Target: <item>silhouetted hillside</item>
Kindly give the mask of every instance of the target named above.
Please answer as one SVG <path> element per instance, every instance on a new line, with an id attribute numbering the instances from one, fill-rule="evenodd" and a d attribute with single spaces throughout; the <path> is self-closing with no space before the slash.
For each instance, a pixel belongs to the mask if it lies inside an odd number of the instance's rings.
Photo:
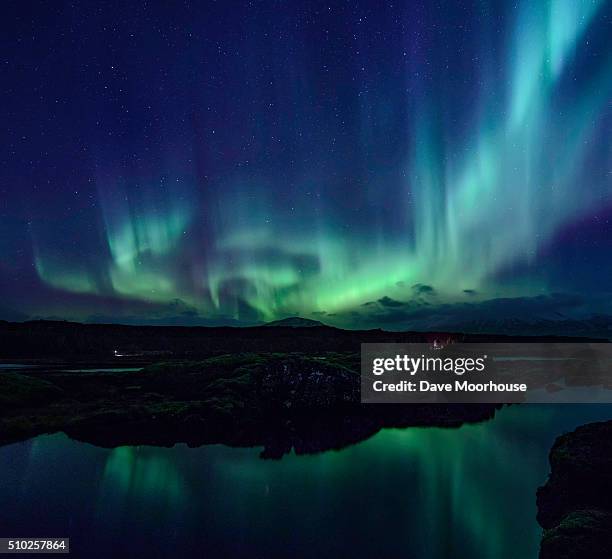
<path id="1" fill-rule="evenodd" d="M 296 316 L 270 322 L 264 325 L 267 326 L 292 327 L 309 327 L 326 326 L 321 322 L 316 320 L 308 319 Z"/>

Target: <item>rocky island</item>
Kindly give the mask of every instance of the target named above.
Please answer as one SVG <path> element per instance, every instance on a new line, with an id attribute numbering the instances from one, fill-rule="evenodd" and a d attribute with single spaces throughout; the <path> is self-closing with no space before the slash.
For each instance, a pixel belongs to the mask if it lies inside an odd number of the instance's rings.
<path id="1" fill-rule="evenodd" d="M 143 444 L 170 446 L 181 441 L 193 446 L 214 443 L 242 446 L 264 446 L 262 457 L 279 457 L 288 452 L 309 453 L 346 446 L 369 437 L 384 427 L 402 427 L 420 425 L 456 427 L 465 422 L 480 421 L 494 416 L 496 405 L 362 405 L 359 394 L 359 354 L 338 353 L 312 357 L 301 354 L 248 354 L 213 356 L 200 361 L 153 364 L 135 372 L 80 372 L 50 371 L 43 376 L 9 373 L 0 374 L 0 402 L 4 411 L 0 420 L 0 444 L 23 440 L 39 434 L 63 431 L 73 438 L 106 447 Z"/>

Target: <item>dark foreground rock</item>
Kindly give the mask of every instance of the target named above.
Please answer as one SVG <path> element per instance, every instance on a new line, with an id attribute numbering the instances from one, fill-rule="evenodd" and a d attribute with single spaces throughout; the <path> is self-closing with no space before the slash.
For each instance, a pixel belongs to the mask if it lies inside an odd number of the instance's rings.
<path id="1" fill-rule="evenodd" d="M 107 447 L 143 444 L 170 446 L 181 441 L 193 446 L 216 443 L 240 446 L 264 446 L 263 457 L 279 457 L 288 452 L 307 453 L 342 447 L 365 439 L 384 427 L 429 426 L 457 427 L 466 422 L 481 421 L 493 417 L 497 405 L 376 405 L 359 403 L 359 354 L 335 354 L 313 357 L 297 354 L 249 354 L 213 357 L 201 361 L 152 365 L 139 372 L 103 373 L 80 373 L 50 372 L 39 378 L 11 373 L 0 374 L 0 394 L 4 395 L 0 420 L 0 445 L 18 441 L 40 434 L 61 431 L 76 439 Z"/>
<path id="2" fill-rule="evenodd" d="M 551 473 L 547 482 L 537 493 L 538 521 L 544 530 L 540 553 L 540 559 L 609 559 L 612 555 L 612 421 L 585 425 L 557 439 L 550 453 Z"/>

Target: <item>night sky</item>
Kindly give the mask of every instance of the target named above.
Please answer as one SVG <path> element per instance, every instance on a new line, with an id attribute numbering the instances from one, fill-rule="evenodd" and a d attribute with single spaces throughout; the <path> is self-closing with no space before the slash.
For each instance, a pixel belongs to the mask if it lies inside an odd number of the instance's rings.
<path id="1" fill-rule="evenodd" d="M 343 327 L 412 328 L 453 317 L 572 316 L 612 313 L 612 43 L 610 2 L 591 0 L 328 2 L 299 1 L 219 2 L 8 2 L 3 3 L 1 64 L 0 271 L 0 319 L 43 318 L 161 324 L 251 324 L 298 314 Z"/>

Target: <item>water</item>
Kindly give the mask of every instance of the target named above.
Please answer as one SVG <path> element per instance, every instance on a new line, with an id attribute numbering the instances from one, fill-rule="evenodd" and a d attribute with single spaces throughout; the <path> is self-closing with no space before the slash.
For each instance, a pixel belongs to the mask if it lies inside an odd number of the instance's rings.
<path id="1" fill-rule="evenodd" d="M 129 372 L 137 372 L 142 370 L 142 367 L 122 367 L 120 368 L 92 368 L 70 369 L 60 369 L 59 372 L 78 373 L 106 373 Z"/>
<path id="2" fill-rule="evenodd" d="M 78 373 L 99 373 L 136 372 L 141 371 L 144 367 L 95 367 L 89 366 L 82 368 L 74 368 L 58 366 L 51 370 L 48 365 L 40 365 L 13 363 L 0 363 L 0 372 L 18 372 L 24 374 L 30 373 L 45 374 L 51 372 Z"/>
<path id="3" fill-rule="evenodd" d="M 192 449 L 180 444 L 172 448 L 122 447 L 110 450 L 76 442 L 59 433 L 0 448 L 0 536 L 70 537 L 72 557 L 367 557 L 513 559 L 537 558 L 540 530 L 535 520 L 535 491 L 548 475 L 548 452 L 556 436 L 586 422 L 612 418 L 612 406 L 590 405 L 524 406 L 503 409 L 493 421 L 454 429 L 422 428 L 383 431 L 366 441 L 343 450 L 308 456 L 290 455 L 279 461 L 261 461 L 258 449 L 236 449 L 218 445 Z"/>

